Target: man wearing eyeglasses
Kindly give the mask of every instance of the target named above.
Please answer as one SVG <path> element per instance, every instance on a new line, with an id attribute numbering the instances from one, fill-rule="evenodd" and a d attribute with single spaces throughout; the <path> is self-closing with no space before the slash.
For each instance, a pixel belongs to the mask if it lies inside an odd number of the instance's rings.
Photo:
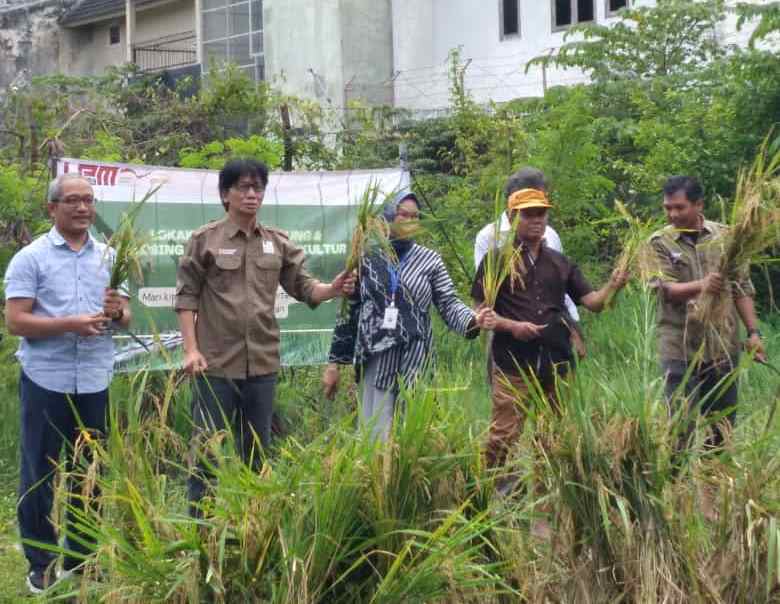
<path id="1" fill-rule="evenodd" d="M 305 269 L 305 253 L 280 230 L 256 222 L 268 180 L 268 170 L 264 164 L 250 159 L 228 161 L 219 173 L 219 191 L 226 214 L 224 218 L 208 224 L 193 233 L 178 267 L 175 305 L 183 339 L 185 372 L 194 375 L 192 413 L 197 435 L 193 442 L 200 443 L 216 431 L 231 428 L 243 460 L 257 468 L 261 456 L 255 442 L 265 448 L 270 444 L 273 402 L 279 365 L 279 330 L 274 313 L 276 293 L 279 285 L 290 295 L 314 308 L 323 301 L 354 291 L 355 279 L 342 273 L 330 283 L 321 283 Z M 203 511 L 199 503 L 205 494 L 209 476 L 202 455 L 196 454 L 200 459 L 190 477 L 188 488 L 192 515 L 200 515 Z"/>
<path id="2" fill-rule="evenodd" d="M 51 518 L 53 498 L 52 479 L 62 446 L 66 447 L 66 470 L 74 469 L 73 448 L 81 432 L 79 421 L 93 436 L 105 433 L 109 386 L 113 365 L 113 342 L 106 330 L 111 321 L 126 328 L 131 319 L 127 296 L 108 288 L 114 251 L 88 233 L 95 217 L 94 197 L 91 185 L 80 175 L 64 174 L 53 180 L 48 189 L 48 210 L 54 224 L 50 231 L 21 250 L 12 258 L 5 275 L 6 323 L 10 334 L 22 337 L 17 354 L 21 367 L 19 390 L 21 405 L 21 460 L 19 498 L 17 514 L 22 539 L 57 547 L 57 536 Z M 53 582 L 55 554 L 42 548 L 24 542 L 24 552 L 30 566 L 27 581 L 30 592 L 39 593 Z M 67 512 L 70 531 L 80 538 L 66 540 L 66 548 L 79 553 L 86 553 L 82 540 L 89 542 L 89 537 L 78 534 L 71 509 Z M 68 572 L 80 564 L 79 558 L 66 556 L 62 566 Z M 70 484 L 69 492 L 81 493 L 81 485 Z M 74 506 L 82 505 L 82 497 L 74 497 L 70 503 Z"/>

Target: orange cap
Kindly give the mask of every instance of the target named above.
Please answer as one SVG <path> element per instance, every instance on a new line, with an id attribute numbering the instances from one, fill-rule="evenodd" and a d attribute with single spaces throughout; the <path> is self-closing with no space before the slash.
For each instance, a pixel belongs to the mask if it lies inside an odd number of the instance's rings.
<path id="1" fill-rule="evenodd" d="M 544 192 L 537 189 L 526 188 L 516 191 L 509 196 L 507 203 L 507 209 L 512 210 L 520 210 L 537 207 L 549 208 L 553 207 L 546 196 Z"/>

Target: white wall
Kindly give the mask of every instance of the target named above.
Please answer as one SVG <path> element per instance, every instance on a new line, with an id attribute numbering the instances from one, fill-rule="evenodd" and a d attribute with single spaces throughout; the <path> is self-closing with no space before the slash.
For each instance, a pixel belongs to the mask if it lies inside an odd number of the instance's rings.
<path id="1" fill-rule="evenodd" d="M 392 53 L 390 0 L 265 0 L 264 5 L 264 46 L 267 79 L 285 93 L 316 100 L 328 107 L 341 109 L 349 99 L 362 98 L 373 103 L 392 103 L 392 86 L 382 84 L 389 81 L 392 67 Z"/>
<path id="2" fill-rule="evenodd" d="M 415 109 L 434 109 L 447 106 L 449 101 L 448 55 L 452 49 L 460 47 L 462 60 L 471 60 L 464 77 L 466 86 L 477 102 L 500 101 L 543 94 L 543 71 L 536 66 L 525 74 L 525 64 L 531 59 L 563 44 L 564 31 L 553 31 L 551 2 L 547 0 L 520 0 L 520 35 L 502 39 L 500 33 L 500 0 L 483 0 L 478 3 L 471 0 L 396 0 L 393 4 L 393 13 L 395 69 L 401 72 L 396 80 L 395 97 L 397 105 Z M 547 82 L 549 86 L 585 81 L 584 75 L 578 72 L 548 69 Z M 601 22 L 607 21 L 605 0 L 596 0 L 596 19 Z M 414 46 L 427 33 L 431 40 L 421 47 L 422 52 L 415 52 Z M 412 35 L 404 35 L 407 29 Z"/>
<path id="3" fill-rule="evenodd" d="M 449 106 L 449 91 L 448 54 L 453 48 L 461 47 L 461 61 L 470 61 L 464 77 L 466 87 L 477 102 L 505 101 L 520 97 L 537 96 L 543 94 L 543 76 L 541 68 L 533 67 L 525 74 L 525 64 L 532 58 L 560 47 L 564 42 L 564 31 L 553 31 L 551 0 L 520 0 L 520 35 L 501 39 L 500 32 L 500 0 L 393 0 L 393 35 L 394 69 L 400 72 L 394 83 L 395 105 L 421 111 L 436 111 Z M 750 26 L 736 32 L 736 16 L 731 14 L 719 29 L 718 36 L 725 43 L 745 45 L 752 31 Z M 558 70 L 551 67 L 546 73 L 548 86 L 585 82 L 587 78 L 577 70 Z M 602 23 L 614 22 L 615 18 L 606 16 L 607 0 L 596 0 L 596 20 Z M 635 0 L 633 6 L 653 6 L 655 0 Z M 747 0 L 764 5 L 769 0 Z M 735 5 L 737 0 L 731 0 L 726 4 Z"/>

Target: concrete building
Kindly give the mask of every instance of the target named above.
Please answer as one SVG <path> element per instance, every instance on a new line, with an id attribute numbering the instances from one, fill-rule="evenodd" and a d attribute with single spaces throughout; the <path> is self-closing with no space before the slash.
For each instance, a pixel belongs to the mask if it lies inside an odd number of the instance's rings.
<path id="1" fill-rule="evenodd" d="M 178 69 L 198 65 L 197 38 L 195 30 L 194 0 L 82 0 L 65 12 L 60 19 L 61 33 L 59 56 L 61 72 L 73 75 L 97 75 L 103 73 L 107 67 L 133 63 L 143 70 Z"/>
<path id="2" fill-rule="evenodd" d="M 655 0 L 487 0 L 481 3 L 470 0 L 393 0 L 393 52 L 394 62 L 393 97 L 396 105 L 424 113 L 448 106 L 450 78 L 448 57 L 453 48 L 460 48 L 463 84 L 477 102 L 506 101 L 517 98 L 543 95 L 545 87 L 586 82 L 588 77 L 576 70 L 543 69 L 535 65 L 526 72 L 526 64 L 535 57 L 555 52 L 563 44 L 567 30 L 571 25 L 584 22 L 613 23 L 619 19 L 619 10 L 628 7 L 654 6 Z M 716 33 L 722 43 L 745 46 L 753 30 L 748 26 L 737 32 L 737 15 L 731 11 Z M 726 3 L 732 8 L 738 2 L 731 0 Z M 757 4 L 764 4 L 767 0 L 751 0 Z"/>
<path id="3" fill-rule="evenodd" d="M 102 74 L 106 67 L 131 62 L 143 70 L 205 74 L 229 60 L 258 80 L 268 80 L 284 93 L 314 100 L 337 110 L 356 98 L 371 104 L 388 104 L 415 110 L 420 116 L 449 106 L 449 54 L 458 47 L 462 61 L 461 74 L 466 88 L 478 102 L 501 101 L 543 94 L 544 87 L 586 81 L 582 73 L 532 67 L 526 74 L 525 63 L 538 55 L 557 51 L 569 26 L 583 22 L 615 23 L 622 7 L 654 4 L 654 0 L 35 0 L 0 0 L 0 89 L 27 72 L 33 74 L 58 72 L 76 75 Z M 736 16 L 730 15 L 717 34 L 724 43 L 745 44 L 751 30 L 736 31 Z"/>

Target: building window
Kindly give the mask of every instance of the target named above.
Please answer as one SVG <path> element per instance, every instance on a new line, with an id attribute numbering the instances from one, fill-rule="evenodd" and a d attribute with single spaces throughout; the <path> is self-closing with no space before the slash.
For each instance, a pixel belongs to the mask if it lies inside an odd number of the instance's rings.
<path id="1" fill-rule="evenodd" d="M 120 43 L 120 28 L 119 24 L 112 24 L 109 28 L 109 45 L 116 45 Z"/>
<path id="2" fill-rule="evenodd" d="M 620 10 L 625 8 L 629 8 L 631 4 L 629 0 L 606 0 L 606 13 L 609 17 L 615 14 Z"/>
<path id="3" fill-rule="evenodd" d="M 516 36 L 520 36 L 520 13 L 519 0 L 500 0 L 500 4 L 501 38 Z"/>
<path id="4" fill-rule="evenodd" d="M 574 24 L 586 22 L 591 22 L 595 20 L 595 0 L 553 0 L 552 3 L 553 30 L 557 30 L 562 29 Z"/>
<path id="5" fill-rule="evenodd" d="M 203 73 L 228 62 L 235 64 L 256 80 L 264 79 L 265 75 L 264 65 L 262 0 L 202 0 L 202 29 Z"/>

